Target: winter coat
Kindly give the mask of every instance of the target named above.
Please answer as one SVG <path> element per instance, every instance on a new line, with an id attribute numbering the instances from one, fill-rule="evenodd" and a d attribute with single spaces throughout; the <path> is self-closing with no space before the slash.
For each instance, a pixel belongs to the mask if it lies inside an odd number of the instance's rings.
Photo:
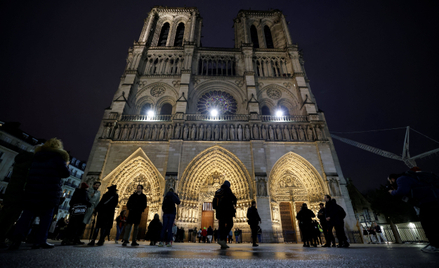
<path id="1" fill-rule="evenodd" d="M 66 178 L 70 176 L 70 172 L 65 163 L 69 160 L 69 156 L 66 151 L 59 149 L 54 149 L 44 145 L 36 148 L 36 152 L 29 173 L 25 188 L 24 203 L 24 209 L 38 212 L 54 208 L 59 205 L 61 194 L 62 196 L 62 178 Z"/>
<path id="2" fill-rule="evenodd" d="M 173 192 L 168 191 L 168 192 L 165 197 L 165 198 L 170 197 L 172 200 L 174 204 L 173 208 L 173 212 L 171 213 L 163 213 L 166 214 L 171 214 L 176 215 L 176 211 L 175 204 L 179 205 L 180 204 L 180 200 L 178 196 L 178 195 Z"/>
<path id="3" fill-rule="evenodd" d="M 210 226 L 207 230 L 207 235 L 213 235 L 213 230 Z"/>
<path id="4" fill-rule="evenodd" d="M 317 216 L 320 222 L 320 225 L 323 227 L 327 225 L 326 216 L 325 218 L 326 213 L 326 209 L 324 208 L 323 208 L 319 210 L 318 215 L 319 216 Z"/>
<path id="5" fill-rule="evenodd" d="M 201 233 L 202 236 L 205 237 L 207 236 L 207 230 L 205 229 L 203 229 Z"/>
<path id="6" fill-rule="evenodd" d="M 396 181 L 398 188 L 392 192 L 392 196 L 406 196 L 413 199 L 420 208 L 425 204 L 434 202 L 438 202 L 439 196 L 439 189 L 430 186 L 414 178 L 405 175 L 400 177 Z"/>
<path id="7" fill-rule="evenodd" d="M 69 203 L 70 208 L 72 208 L 76 205 L 85 205 L 88 207 L 92 206 L 91 205 L 90 201 L 89 203 L 89 198 L 86 190 L 84 189 L 76 189 L 73 194 L 71 199 Z"/>
<path id="8" fill-rule="evenodd" d="M 334 226 L 343 223 L 343 219 L 340 216 L 338 206 L 335 199 L 331 199 L 330 201 L 326 202 L 325 209 L 325 218 L 331 217 L 328 223 L 329 223 Z"/>
<path id="9" fill-rule="evenodd" d="M 127 208 L 129 211 L 127 222 L 129 224 L 139 224 L 141 219 L 141 215 L 146 208 L 147 206 L 147 198 L 145 194 L 141 193 L 140 195 L 136 192 L 130 196 L 128 201 L 127 204 Z"/>
<path id="10" fill-rule="evenodd" d="M 115 209 L 118 204 L 118 194 L 115 192 L 109 192 L 105 193 L 100 201 L 96 207 L 95 210 L 98 214 L 97 219 L 96 228 L 111 229 L 113 225 L 114 217 L 114 213 Z"/>
<path id="11" fill-rule="evenodd" d="M 260 216 L 259 215 L 256 207 L 252 206 L 249 209 L 248 207 L 247 216 L 249 225 L 258 225 L 258 224 L 261 220 Z"/>
<path id="12" fill-rule="evenodd" d="M 236 210 L 235 207 L 237 203 L 237 199 L 236 197 L 231 190 L 227 185 L 222 185 L 220 190 L 224 191 L 223 195 L 224 195 L 217 209 L 216 210 L 216 218 L 220 220 L 221 219 L 222 220 L 229 219 L 235 217 Z"/>
<path id="13" fill-rule="evenodd" d="M 93 212 L 95 208 L 99 202 L 101 194 L 100 190 L 95 192 L 93 188 L 89 188 L 89 189 L 87 192 L 91 205 L 87 210 L 84 217 L 83 223 L 85 224 L 89 224 L 93 214 Z"/>
<path id="14" fill-rule="evenodd" d="M 24 188 L 27 180 L 29 170 L 31 166 L 34 157 L 34 153 L 24 151 L 15 156 L 13 170 L 10 180 L 8 184 L 4 195 L 3 200 L 4 205 L 9 205 L 18 206 L 22 207 L 23 203 L 24 192 Z"/>
<path id="15" fill-rule="evenodd" d="M 150 223 L 148 227 L 148 230 L 145 239 L 151 241 L 160 241 L 160 237 L 162 228 L 162 224 L 159 219 L 153 219 Z"/>
<path id="16" fill-rule="evenodd" d="M 300 223 L 309 224 L 312 222 L 312 218 L 316 217 L 315 216 L 315 215 L 312 211 L 307 208 L 302 208 L 297 214 L 296 218 L 299 222 Z"/>

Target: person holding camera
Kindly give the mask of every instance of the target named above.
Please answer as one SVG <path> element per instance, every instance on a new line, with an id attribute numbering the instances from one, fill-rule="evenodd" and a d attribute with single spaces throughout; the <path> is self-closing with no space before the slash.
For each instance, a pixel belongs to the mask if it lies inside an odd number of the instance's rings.
<path id="1" fill-rule="evenodd" d="M 439 233 L 436 229 L 437 216 L 435 212 L 439 210 L 439 189 L 423 180 L 418 178 L 423 176 L 416 176 L 418 172 L 409 172 L 401 174 L 390 174 L 388 178 L 390 185 L 389 193 L 393 196 L 407 198 L 419 208 L 419 216 L 421 224 L 430 243 L 430 244 L 421 250 L 426 253 L 435 253 L 439 252 Z M 409 175 L 413 174 L 413 176 Z"/>

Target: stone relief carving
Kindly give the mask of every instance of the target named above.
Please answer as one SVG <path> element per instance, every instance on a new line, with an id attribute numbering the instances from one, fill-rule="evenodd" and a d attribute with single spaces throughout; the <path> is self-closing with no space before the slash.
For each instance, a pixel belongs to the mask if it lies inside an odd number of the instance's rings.
<path id="1" fill-rule="evenodd" d="M 151 96 L 155 97 L 159 97 L 163 95 L 165 93 L 166 89 L 162 86 L 157 86 L 152 88 L 151 89 Z"/>
<path id="2" fill-rule="evenodd" d="M 266 180 L 267 179 L 263 177 L 259 177 L 256 179 L 257 187 L 257 192 L 258 196 L 267 196 Z"/>
<path id="3" fill-rule="evenodd" d="M 282 95 L 282 93 L 279 89 L 275 88 L 271 88 L 267 90 L 267 93 L 268 97 L 269 97 L 274 100 L 280 99 Z"/>

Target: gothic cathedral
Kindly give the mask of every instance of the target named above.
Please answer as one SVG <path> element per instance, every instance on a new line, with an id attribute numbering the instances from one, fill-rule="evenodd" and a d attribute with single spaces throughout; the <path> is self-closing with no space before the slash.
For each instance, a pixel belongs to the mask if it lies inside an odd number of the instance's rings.
<path id="1" fill-rule="evenodd" d="M 162 214 L 161 205 L 164 194 L 172 186 L 182 201 L 177 210 L 176 224 L 186 230 L 196 227 L 218 227 L 211 203 L 215 192 L 225 179 L 230 181 L 232 190 L 238 199 L 234 228 L 248 229 L 246 212 L 252 200 L 256 201 L 262 221 L 261 227 L 269 242 L 298 241 L 300 234 L 295 216 L 303 202 L 316 213 L 325 194 L 330 194 L 347 210 L 346 228 L 353 231 L 356 222 L 346 186 L 323 113 L 318 109 L 305 72 L 302 58 L 297 45 L 293 44 L 284 15 L 278 10 L 263 11 L 241 10 L 234 20 L 235 48 L 202 47 L 201 42 L 202 18 L 197 8 L 172 8 L 157 6 L 149 12 L 138 40 L 128 51 L 127 64 L 110 107 L 106 109 L 88 161 L 84 180 L 90 182 L 98 180 L 102 182 L 101 192 L 111 185 L 117 185 L 120 203 L 115 216 L 121 211 L 138 184 L 143 184 L 148 200 L 148 207 L 144 214 L 140 228 L 144 230 L 155 213 Z"/>

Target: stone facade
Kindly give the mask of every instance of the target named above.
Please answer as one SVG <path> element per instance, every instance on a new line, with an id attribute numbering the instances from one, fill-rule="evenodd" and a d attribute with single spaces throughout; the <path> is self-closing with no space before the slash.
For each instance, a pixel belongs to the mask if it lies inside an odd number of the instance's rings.
<path id="1" fill-rule="evenodd" d="M 128 51 L 127 64 L 110 108 L 106 109 L 88 161 L 84 180 L 88 182 L 100 180 L 105 188 L 116 183 L 121 199 L 118 213 L 137 184 L 143 184 L 148 198 L 148 223 L 156 212 L 161 214 L 161 203 L 166 189 L 174 186 L 182 201 L 177 213 L 177 224 L 186 228 L 201 227 L 204 203 L 211 202 L 214 192 L 224 180 L 230 180 L 232 190 L 238 198 L 235 226 L 247 230 L 246 210 L 255 199 L 263 222 L 261 227 L 265 232 L 274 234 L 274 240 L 283 241 L 280 203 L 290 205 L 290 220 L 294 230 L 298 231 L 295 219 L 297 205 L 306 202 L 315 211 L 324 194 L 331 194 L 347 211 L 346 228 L 355 229 L 355 220 L 350 199 L 323 113 L 319 111 L 307 80 L 298 46 L 292 43 L 284 16 L 280 11 L 240 11 L 234 22 L 235 48 L 204 48 L 200 44 L 202 21 L 197 8 L 176 8 L 154 7 L 148 15 L 138 41 Z"/>

